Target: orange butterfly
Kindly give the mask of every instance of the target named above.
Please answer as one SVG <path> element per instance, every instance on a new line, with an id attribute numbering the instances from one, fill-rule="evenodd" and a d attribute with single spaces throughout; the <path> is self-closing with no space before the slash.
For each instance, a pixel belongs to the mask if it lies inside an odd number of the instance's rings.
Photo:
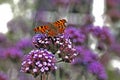
<path id="1" fill-rule="evenodd" d="M 43 34 L 47 34 L 49 36 L 53 37 L 59 34 L 62 34 L 64 31 L 66 27 L 65 23 L 68 22 L 64 19 L 62 19 L 57 21 L 53 23 L 52 22 L 49 26 L 45 25 L 47 26 L 39 26 L 35 28 L 34 29 L 35 32 L 41 32 Z"/>

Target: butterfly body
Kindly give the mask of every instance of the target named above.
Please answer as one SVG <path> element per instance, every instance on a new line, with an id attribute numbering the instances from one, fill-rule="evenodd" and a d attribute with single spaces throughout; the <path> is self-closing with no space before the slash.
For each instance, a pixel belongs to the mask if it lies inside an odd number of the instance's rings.
<path id="1" fill-rule="evenodd" d="M 66 20 L 64 19 L 62 19 L 57 21 L 53 23 L 52 23 L 49 25 L 43 26 L 39 26 L 35 28 L 34 29 L 35 32 L 39 32 L 43 34 L 47 34 L 48 36 L 53 37 L 59 34 L 62 34 L 64 31 L 66 27 L 65 22 L 66 24 Z"/>

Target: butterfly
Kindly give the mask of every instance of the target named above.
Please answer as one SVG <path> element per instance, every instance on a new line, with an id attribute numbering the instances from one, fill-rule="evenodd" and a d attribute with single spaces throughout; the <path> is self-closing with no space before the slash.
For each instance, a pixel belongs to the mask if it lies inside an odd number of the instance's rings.
<path id="1" fill-rule="evenodd" d="M 64 32 L 64 31 L 66 27 L 65 23 L 68 22 L 64 19 L 60 19 L 62 20 L 59 20 L 55 22 L 51 23 L 48 25 L 43 26 L 39 26 L 35 28 L 34 29 L 35 32 L 39 32 L 43 34 L 47 34 L 48 36 L 53 37 L 59 34 L 65 33 Z"/>

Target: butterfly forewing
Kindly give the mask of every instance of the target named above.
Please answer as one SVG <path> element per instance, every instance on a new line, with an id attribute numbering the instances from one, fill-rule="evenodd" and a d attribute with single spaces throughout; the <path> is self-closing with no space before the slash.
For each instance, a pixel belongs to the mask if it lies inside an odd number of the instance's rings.
<path id="1" fill-rule="evenodd" d="M 62 33 L 63 33 L 66 27 L 65 25 L 66 21 L 65 19 L 62 19 L 53 23 L 54 27 L 58 30 L 56 31 L 61 34 Z"/>
<path id="2" fill-rule="evenodd" d="M 33 31 L 38 32 L 42 32 L 40 33 L 44 34 L 48 31 L 46 30 L 49 30 L 49 26 L 39 26 L 33 29 L 35 30 Z"/>

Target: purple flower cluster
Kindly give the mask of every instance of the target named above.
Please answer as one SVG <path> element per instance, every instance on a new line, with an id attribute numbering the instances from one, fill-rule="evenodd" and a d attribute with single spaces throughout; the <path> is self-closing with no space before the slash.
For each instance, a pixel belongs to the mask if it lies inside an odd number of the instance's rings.
<path id="1" fill-rule="evenodd" d="M 7 59 L 5 60 L 9 59 L 14 61 L 13 62 L 17 60 L 20 60 L 22 57 L 24 52 L 28 51 L 28 49 L 32 49 L 33 48 L 32 45 L 31 41 L 33 41 L 29 38 L 25 38 L 27 37 L 21 39 L 18 41 L 13 41 L 15 42 L 8 40 L 6 36 L 2 34 L 0 34 L 0 50 L 1 54 L 0 55 L 1 59 Z"/>
<path id="2" fill-rule="evenodd" d="M 74 44 L 78 45 L 84 43 L 86 39 L 86 35 L 84 33 L 83 34 L 81 30 L 74 27 L 68 27 L 70 28 L 66 28 L 65 35 L 66 36 L 70 38 Z"/>
<path id="3" fill-rule="evenodd" d="M 0 80 L 8 80 L 8 76 L 2 72 L 0 72 Z"/>
<path id="4" fill-rule="evenodd" d="M 78 55 L 73 62 L 74 65 L 78 65 L 79 64 L 85 66 L 86 66 L 90 63 L 94 61 L 97 61 L 98 60 L 98 56 L 90 50 L 85 48 L 86 47 L 81 46 L 77 46 L 76 49 L 76 50 L 78 53 Z"/>
<path id="5" fill-rule="evenodd" d="M 37 34 L 34 36 L 33 37 L 32 41 L 35 47 L 38 48 L 42 48 L 49 49 L 51 44 L 52 44 L 52 39 L 51 38 L 46 36 L 46 35 L 41 34 Z"/>
<path id="6" fill-rule="evenodd" d="M 7 48 L 6 51 L 5 49 L 3 53 L 6 58 L 9 58 L 14 61 L 14 60 L 18 60 L 22 58 L 23 54 L 23 53 L 19 48 L 13 47 L 9 47 L 11 48 Z"/>
<path id="7" fill-rule="evenodd" d="M 87 69 L 88 69 L 89 72 L 95 75 L 96 75 L 98 80 L 107 80 L 107 75 L 103 66 L 103 65 L 96 61 L 93 61 L 95 62 L 90 63 Z"/>
<path id="8" fill-rule="evenodd" d="M 31 42 L 32 40 L 28 38 L 23 38 L 16 43 L 16 47 L 20 48 L 18 49 L 23 49 L 23 50 L 28 48 L 32 48 L 32 43 Z"/>
<path id="9" fill-rule="evenodd" d="M 107 27 L 99 28 L 101 27 L 93 27 L 91 31 L 92 35 L 96 37 L 100 42 L 104 42 L 106 44 L 110 45 L 114 42 L 114 38 L 110 32 L 109 28 Z"/>
<path id="10" fill-rule="evenodd" d="M 100 64 L 98 60 L 98 56 L 91 50 L 87 47 L 86 46 L 85 41 L 87 41 L 87 36 L 89 36 L 88 33 L 90 33 L 95 37 L 101 42 L 103 43 L 110 44 L 114 41 L 113 38 L 112 36 L 111 38 L 111 33 L 110 33 L 108 28 L 106 27 L 101 28 L 99 27 L 94 27 L 91 25 L 85 28 L 79 29 L 72 27 L 70 27 L 66 29 L 64 34 L 58 35 L 54 37 L 50 37 L 44 34 L 36 34 L 34 37 L 33 35 L 32 42 L 36 49 L 38 50 L 33 50 L 27 55 L 25 57 L 22 63 L 21 71 L 26 73 L 30 73 L 30 74 L 34 75 L 34 77 L 38 76 L 41 73 L 47 73 L 58 68 L 56 67 L 55 63 L 60 61 L 58 61 L 58 60 L 66 62 L 71 63 L 74 65 L 77 65 L 85 67 L 86 71 L 91 73 L 98 77 L 97 78 L 97 79 L 102 80 L 106 80 L 107 78 L 107 76 L 105 72 L 104 67 Z M 76 47 L 73 46 L 72 42 L 74 43 Z M 55 55 L 57 55 L 57 58 L 55 58 Z M 104 46 L 103 44 L 102 46 Z M 96 70 L 97 69 L 99 70 Z"/>
<path id="11" fill-rule="evenodd" d="M 41 73 L 47 73 L 58 68 L 56 67 L 55 63 L 58 62 L 56 58 L 55 59 L 55 54 L 59 56 L 57 57 L 61 59 L 60 61 L 68 62 L 68 63 L 72 62 L 77 55 L 76 49 L 73 47 L 71 42 L 70 39 L 66 38 L 63 34 L 55 36 L 56 37 L 50 37 L 46 35 L 42 34 L 35 34 L 37 35 L 33 36 L 32 41 L 33 44 L 37 50 L 33 50 L 27 55 L 25 57 L 22 63 L 21 71 L 26 73 L 30 73 L 30 74 L 34 75 L 34 77 L 38 76 Z"/>
<path id="12" fill-rule="evenodd" d="M 109 27 L 105 26 L 101 27 L 92 25 L 88 25 L 86 26 L 82 27 L 84 28 L 80 28 L 80 30 L 82 33 L 82 35 L 83 33 L 85 37 L 84 42 L 86 38 L 87 40 L 87 37 L 90 35 L 88 34 L 92 34 L 98 41 L 98 42 L 103 43 L 106 45 L 112 45 L 110 44 L 114 43 L 115 39 L 110 30 Z M 74 32 L 75 32 L 75 31 L 74 30 Z M 79 32 L 79 34 L 80 34 L 80 33 Z"/>
<path id="13" fill-rule="evenodd" d="M 59 46 L 58 51 L 56 52 L 59 56 L 60 59 L 61 57 L 63 61 L 68 62 L 72 62 L 77 55 L 78 55 L 75 48 L 73 46 L 71 41 L 69 40 L 71 39 L 66 38 L 62 35 L 63 36 L 56 37 L 55 40 L 55 45 L 58 46 Z"/>
<path id="14" fill-rule="evenodd" d="M 60 35 L 52 38 L 53 37 L 50 37 L 43 35 L 38 34 L 34 36 L 33 39 L 33 44 L 34 44 L 36 48 L 40 48 L 47 49 L 53 53 L 54 54 L 58 54 L 60 59 L 61 57 L 63 61 L 68 62 L 70 62 L 75 58 L 73 57 L 77 56 L 76 50 L 75 49 L 72 44 L 72 43 L 68 37 L 67 39 L 64 35 Z"/>
<path id="15" fill-rule="evenodd" d="M 96 76 L 97 76 L 97 79 L 100 80 L 107 80 L 107 75 L 105 71 L 103 65 L 102 67 L 102 63 L 101 65 L 99 61 L 98 63 L 98 56 L 90 50 L 85 48 L 86 47 L 80 46 L 78 47 L 76 47 L 76 49 L 78 53 L 78 55 L 74 60 L 72 64 L 75 65 L 77 65 L 85 67 L 87 71 L 91 73 Z"/>
<path id="16" fill-rule="evenodd" d="M 35 77 L 41 73 L 46 73 L 51 71 L 57 69 L 56 64 L 55 66 L 56 61 L 55 56 L 50 52 L 45 49 L 40 49 L 38 50 L 32 50 L 29 54 L 25 56 L 23 62 L 22 63 L 21 72 L 24 72 L 29 73 L 33 75 L 35 76 L 33 77 Z"/>
<path id="17" fill-rule="evenodd" d="M 110 52 L 114 52 L 114 54 L 117 54 L 115 55 L 120 56 L 120 43 L 116 42 L 117 43 L 112 44 L 109 49 Z"/>

